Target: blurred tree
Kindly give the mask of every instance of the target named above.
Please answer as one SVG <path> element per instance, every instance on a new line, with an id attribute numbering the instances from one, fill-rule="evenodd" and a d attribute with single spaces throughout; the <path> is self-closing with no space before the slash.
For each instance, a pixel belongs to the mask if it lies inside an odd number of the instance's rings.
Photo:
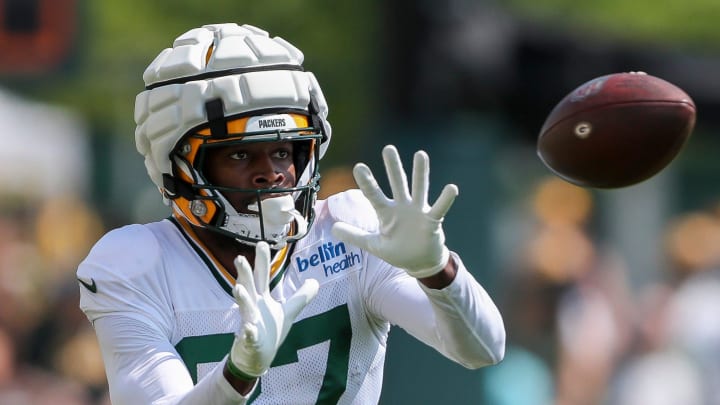
<path id="1" fill-rule="evenodd" d="M 84 114 L 99 133 L 112 132 L 131 139 L 134 130 L 133 111 L 135 95 L 143 88 L 142 75 L 145 68 L 163 48 L 170 47 L 174 38 L 189 29 L 208 23 L 231 22 L 252 24 L 268 31 L 271 35 L 285 38 L 302 50 L 306 56 L 305 68 L 315 73 L 322 86 L 331 108 L 330 118 L 336 133 L 344 133 L 333 140 L 334 153 L 329 155 L 329 160 L 338 159 L 353 149 L 354 140 L 359 139 L 358 132 L 371 113 L 372 86 L 375 69 L 373 51 L 378 28 L 374 17 L 376 2 L 347 2 L 283 0 L 268 2 L 241 2 L 229 0 L 161 0 L 150 2 L 138 0 L 109 0 L 100 2 L 79 0 L 81 16 L 75 46 L 77 50 L 72 69 L 27 79 L 0 76 L 0 84 L 40 100 L 66 105 Z"/>
<path id="2" fill-rule="evenodd" d="M 620 41 L 656 45 L 660 47 L 672 46 L 699 49 L 717 49 L 720 38 L 720 33 L 717 29 L 717 17 L 720 13 L 720 3 L 715 0 L 637 0 L 633 1 L 617 0 L 606 0 L 594 2 L 581 2 L 570 0 L 509 0 L 503 4 L 520 16 L 555 27 L 562 27 L 591 36 L 599 36 Z"/>

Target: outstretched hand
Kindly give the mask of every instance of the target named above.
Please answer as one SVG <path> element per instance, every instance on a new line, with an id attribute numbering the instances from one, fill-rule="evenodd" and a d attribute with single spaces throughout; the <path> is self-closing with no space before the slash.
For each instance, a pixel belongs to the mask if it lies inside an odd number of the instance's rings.
<path id="1" fill-rule="evenodd" d="M 404 269 L 413 277 L 424 278 L 439 273 L 449 261 L 449 251 L 445 245 L 445 238 L 442 228 L 442 221 L 458 194 L 458 188 L 453 184 L 446 185 L 432 207 L 428 203 L 429 179 L 429 156 L 423 151 L 419 151 L 414 154 L 412 177 L 412 193 L 410 192 L 406 175 L 397 150 L 394 146 L 388 145 L 383 149 L 382 154 L 393 198 L 388 198 L 382 191 L 368 166 L 359 162 L 353 169 L 354 177 L 360 189 L 375 209 L 379 220 L 379 232 L 371 233 L 341 221 L 333 225 L 332 232 L 335 237 L 357 246 L 381 258 L 391 264 Z"/>
<path id="2" fill-rule="evenodd" d="M 269 283 L 271 263 L 270 250 L 267 243 L 259 242 L 256 249 L 255 267 L 253 271 L 244 256 L 239 256 L 234 260 L 237 271 L 237 280 L 233 292 L 241 313 L 242 323 L 231 348 L 229 366 L 231 373 L 239 377 L 249 379 L 256 378 L 264 374 L 269 368 L 280 346 L 286 337 L 294 320 L 302 310 L 317 294 L 319 286 L 316 280 L 309 279 L 288 299 L 282 304 L 270 296 Z"/>

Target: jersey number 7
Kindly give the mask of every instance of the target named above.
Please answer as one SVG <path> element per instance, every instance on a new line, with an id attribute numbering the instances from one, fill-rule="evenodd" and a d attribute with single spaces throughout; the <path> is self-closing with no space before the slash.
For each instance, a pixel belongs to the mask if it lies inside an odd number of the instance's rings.
<path id="1" fill-rule="evenodd" d="M 279 349 L 271 367 L 283 366 L 299 362 L 298 351 L 307 348 L 329 341 L 325 373 L 321 383 L 316 402 L 318 404 L 336 404 L 347 386 L 350 351 L 351 331 L 349 312 L 346 303 L 323 313 L 297 321 L 292 327 L 285 341 Z M 197 383 L 199 365 L 220 362 L 229 351 L 235 336 L 231 333 L 186 337 L 177 344 L 176 348 L 186 365 L 194 382 Z M 260 382 L 250 403 L 258 396 L 262 394 L 262 377 Z M 302 374 L 299 378 L 305 378 Z"/>

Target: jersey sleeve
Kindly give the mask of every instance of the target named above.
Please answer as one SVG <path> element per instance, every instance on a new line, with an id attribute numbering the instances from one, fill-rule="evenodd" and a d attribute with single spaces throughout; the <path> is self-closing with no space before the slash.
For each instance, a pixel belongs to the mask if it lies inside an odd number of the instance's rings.
<path id="1" fill-rule="evenodd" d="M 504 356 L 506 334 L 503 319 L 496 305 L 486 291 L 465 267 L 457 253 L 450 252 L 459 267 L 455 280 L 447 287 L 439 290 L 430 288 L 418 283 L 427 296 L 435 314 L 434 337 L 434 342 L 440 352 L 469 368 L 475 368 L 500 362 Z"/>
<path id="2" fill-rule="evenodd" d="M 477 368 L 497 363 L 504 357 L 505 335 L 504 323 L 497 307 L 487 293 L 464 266 L 455 252 L 451 253 L 458 264 L 458 273 L 450 285 L 441 290 L 429 289 L 403 271 L 390 265 L 378 258 L 369 257 L 365 285 L 369 311 L 380 318 L 400 327 L 419 340 L 435 349 L 446 357 L 468 368 Z"/>
<path id="3" fill-rule="evenodd" d="M 160 337 L 159 331 L 136 319 L 115 315 L 110 315 L 98 319 L 94 324 L 105 364 L 112 403 L 117 405 L 154 404 L 176 405 L 207 404 L 245 404 L 248 398 L 236 392 L 222 374 L 224 360 L 195 385 L 175 349 L 168 341 Z"/>
<path id="4" fill-rule="evenodd" d="M 485 290 L 465 267 L 459 256 L 455 252 L 450 252 L 458 267 L 457 275 L 450 285 L 440 290 L 427 288 L 400 268 L 394 267 L 381 259 L 366 252 L 366 268 L 361 278 L 368 312 L 379 319 L 401 327 L 414 337 L 436 349 L 445 356 L 468 368 L 477 368 L 499 362 L 503 358 L 506 337 L 503 320 L 496 305 Z M 347 222 L 369 231 L 377 230 L 377 218 L 371 205 L 360 191 L 343 193 L 327 201 L 333 220 Z"/>
<path id="5" fill-rule="evenodd" d="M 91 322 L 108 315 L 121 315 L 150 325 L 169 339 L 173 329 L 172 314 L 168 312 L 171 307 L 168 292 L 163 288 L 162 277 L 164 271 L 159 244 L 150 230 L 141 225 L 131 225 L 110 231 L 97 242 L 83 262 L 78 267 L 77 276 L 80 286 L 80 307 Z"/>
<path id="6" fill-rule="evenodd" d="M 113 404 L 242 404 L 247 400 L 233 389 L 222 373 L 223 361 L 195 385 L 184 363 L 171 342 L 174 328 L 173 308 L 167 285 L 164 279 L 169 274 L 164 266 L 159 244 L 155 236 L 147 227 L 140 225 L 130 225 L 110 232 L 101 238 L 78 268 L 77 275 L 81 290 L 80 306 L 94 327 L 102 353 L 111 397 Z"/>

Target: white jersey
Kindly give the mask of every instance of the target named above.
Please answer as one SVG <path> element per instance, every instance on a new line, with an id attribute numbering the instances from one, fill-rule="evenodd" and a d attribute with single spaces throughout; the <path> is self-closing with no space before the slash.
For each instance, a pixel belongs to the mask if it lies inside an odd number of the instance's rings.
<path id="1" fill-rule="evenodd" d="M 280 252 L 271 281 L 271 293 L 278 301 L 290 296 L 308 278 L 316 279 L 321 286 L 317 295 L 299 315 L 271 366 L 247 400 L 255 404 L 309 403 L 376 404 L 380 397 L 387 337 L 392 324 L 398 325 L 455 361 L 472 368 L 497 362 L 502 355 L 505 328 L 493 302 L 460 262 L 458 274 L 451 285 L 442 290 L 429 290 L 402 271 L 358 248 L 334 238 L 329 230 L 338 219 L 369 230 L 377 229 L 377 220 L 367 200 L 357 191 L 349 191 L 316 203 L 316 219 L 307 236 L 292 248 Z M 191 403 L 202 396 L 194 391 L 205 390 L 203 402 L 240 403 L 246 400 L 230 388 L 220 370 L 241 322 L 240 313 L 231 291 L 235 280 L 223 269 L 187 226 L 172 218 L 144 225 L 130 225 L 110 232 L 99 241 L 78 269 L 78 279 L 82 284 L 80 306 L 94 326 L 102 349 L 113 403 Z"/>

